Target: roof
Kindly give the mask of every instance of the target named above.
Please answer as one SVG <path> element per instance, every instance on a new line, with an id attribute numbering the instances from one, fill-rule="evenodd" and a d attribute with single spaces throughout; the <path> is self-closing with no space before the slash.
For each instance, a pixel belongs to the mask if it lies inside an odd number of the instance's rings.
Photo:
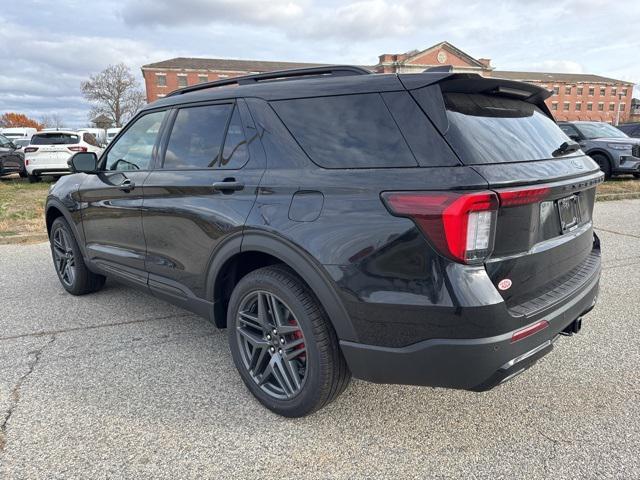
<path id="1" fill-rule="evenodd" d="M 536 72 L 504 71 L 493 70 L 492 76 L 498 78 L 504 78 L 513 80 L 528 81 L 574 83 L 622 83 L 632 85 L 632 82 L 626 81 L 590 74 L 564 73 Z"/>
<path id="2" fill-rule="evenodd" d="M 285 62 L 250 60 L 222 59 L 194 58 L 178 57 L 175 58 L 142 66 L 142 69 L 173 69 L 196 70 L 218 70 L 238 72 L 265 72 L 269 71 L 322 66 L 326 66 L 328 64 L 292 62 Z"/>

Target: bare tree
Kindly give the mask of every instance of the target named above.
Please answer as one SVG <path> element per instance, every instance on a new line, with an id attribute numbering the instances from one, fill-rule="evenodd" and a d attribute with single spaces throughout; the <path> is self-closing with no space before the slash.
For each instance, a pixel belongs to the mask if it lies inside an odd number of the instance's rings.
<path id="1" fill-rule="evenodd" d="M 111 119 L 116 126 L 120 127 L 134 115 L 145 103 L 145 95 L 132 73 L 124 63 L 111 65 L 98 74 L 90 76 L 89 80 L 81 82 L 81 90 L 84 97 L 93 104 L 90 114 L 91 119 L 103 114 Z"/>
<path id="2" fill-rule="evenodd" d="M 57 112 L 52 114 L 46 114 L 41 117 L 40 122 L 44 128 L 60 128 L 64 126 L 64 122 L 62 117 Z"/>

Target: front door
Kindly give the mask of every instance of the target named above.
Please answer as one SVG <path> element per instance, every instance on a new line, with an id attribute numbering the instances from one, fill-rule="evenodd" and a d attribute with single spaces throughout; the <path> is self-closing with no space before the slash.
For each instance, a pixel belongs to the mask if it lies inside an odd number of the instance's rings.
<path id="1" fill-rule="evenodd" d="M 174 111 L 167 127 L 158 161 L 158 166 L 147 178 L 144 185 L 143 225 L 147 246 L 146 268 L 149 273 L 149 287 L 158 294 L 171 296 L 175 302 L 184 300 L 191 309 L 199 304 L 203 309 L 209 308 L 200 301 L 206 298 L 206 278 L 211 257 L 218 246 L 230 235 L 241 234 L 244 223 L 256 199 L 257 187 L 265 167 L 264 154 L 257 139 L 256 130 L 242 100 L 237 103 L 230 101 L 206 105 L 182 107 Z"/>
<path id="2" fill-rule="evenodd" d="M 146 285 L 148 277 L 144 271 L 146 248 L 142 226 L 143 183 L 150 173 L 156 153 L 159 134 L 166 111 L 157 111 L 142 115 L 130 123 L 123 135 L 105 152 L 100 161 L 100 172 L 96 175 L 90 175 L 81 185 L 79 193 L 83 205 L 82 220 L 85 236 L 87 253 L 91 261 L 108 271 L 116 274 L 135 283 Z"/>

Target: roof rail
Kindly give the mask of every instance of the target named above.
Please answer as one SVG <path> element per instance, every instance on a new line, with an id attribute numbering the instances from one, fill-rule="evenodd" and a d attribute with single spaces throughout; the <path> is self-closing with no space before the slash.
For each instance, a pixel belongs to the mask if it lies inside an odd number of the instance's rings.
<path id="1" fill-rule="evenodd" d="M 262 81 L 295 79 L 302 77 L 328 77 L 341 76 L 362 75 L 371 74 L 372 72 L 362 67 L 343 65 L 329 65 L 327 66 L 284 70 L 261 73 L 202 83 L 175 90 L 167 95 L 168 97 L 205 89 L 231 85 L 241 85 L 254 84 Z"/>

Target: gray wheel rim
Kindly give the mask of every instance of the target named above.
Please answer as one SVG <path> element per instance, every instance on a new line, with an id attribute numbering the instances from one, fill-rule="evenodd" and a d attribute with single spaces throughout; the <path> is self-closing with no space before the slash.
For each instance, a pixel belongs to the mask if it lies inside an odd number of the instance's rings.
<path id="1" fill-rule="evenodd" d="M 305 384 L 307 373 L 307 354 L 304 334 L 297 319 L 288 305 L 274 294 L 264 291 L 254 291 L 245 296 L 240 306 L 236 324 L 236 337 L 243 365 L 253 381 L 269 396 L 279 399 L 291 399 L 301 391 Z"/>
<path id="2" fill-rule="evenodd" d="M 69 235 L 63 228 L 59 228 L 54 232 L 53 239 L 53 253 L 55 266 L 60 279 L 63 284 L 69 287 L 73 286 L 76 276 L 76 263 Z"/>

